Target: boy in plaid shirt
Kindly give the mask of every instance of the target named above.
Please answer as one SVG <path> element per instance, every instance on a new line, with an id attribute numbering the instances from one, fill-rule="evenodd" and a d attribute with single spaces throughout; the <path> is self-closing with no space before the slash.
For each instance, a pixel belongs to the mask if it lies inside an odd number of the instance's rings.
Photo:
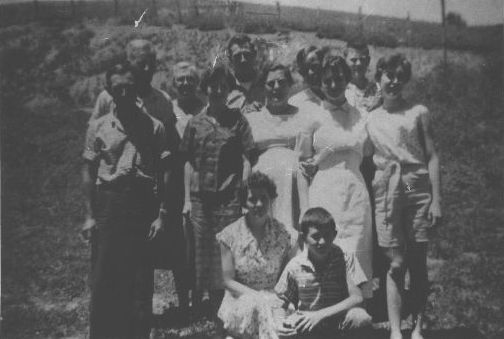
<path id="1" fill-rule="evenodd" d="M 351 280 L 347 278 L 345 258 L 341 249 L 332 243 L 337 233 L 334 218 L 323 208 L 317 207 L 307 210 L 302 219 L 301 225 L 302 237 L 304 241 L 304 250 L 289 262 L 283 272 L 275 288 L 276 292 L 281 299 L 285 301 L 284 309 L 291 305 L 295 308 L 296 312 L 287 317 L 279 327 L 278 333 L 281 337 L 308 338 L 312 339 L 327 338 L 346 338 L 363 336 L 363 331 L 370 331 L 371 318 L 363 308 L 357 307 L 363 300 L 360 290 Z"/>

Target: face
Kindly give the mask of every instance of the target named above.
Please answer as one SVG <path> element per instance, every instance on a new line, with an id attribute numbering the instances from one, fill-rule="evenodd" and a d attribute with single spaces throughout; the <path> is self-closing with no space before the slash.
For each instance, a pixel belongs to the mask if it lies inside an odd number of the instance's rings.
<path id="1" fill-rule="evenodd" d="M 269 195 L 265 188 L 253 188 L 248 190 L 246 203 L 246 207 L 249 213 L 258 218 L 262 218 L 269 215 L 271 208 L 272 200 Z"/>
<path id="2" fill-rule="evenodd" d="M 136 80 L 139 87 L 150 86 L 155 70 L 155 56 L 151 53 L 147 53 L 143 51 L 139 51 L 131 54 L 128 60 L 131 64 L 135 70 L 136 76 Z"/>
<path id="3" fill-rule="evenodd" d="M 322 82 L 321 89 L 324 95 L 329 99 L 334 98 L 332 99 L 340 98 L 345 92 L 346 87 L 348 82 L 344 74 L 343 70 L 339 67 L 333 67 L 322 75 Z"/>
<path id="4" fill-rule="evenodd" d="M 336 233 L 334 230 L 327 229 L 321 230 L 314 227 L 309 227 L 308 232 L 305 236 L 305 244 L 307 247 L 310 257 L 316 260 L 322 260 L 326 258 L 332 246 L 333 241 L 335 237 Z"/>
<path id="5" fill-rule="evenodd" d="M 220 106 L 226 104 L 227 98 L 230 91 L 230 88 L 226 80 L 222 75 L 213 81 L 211 81 L 207 89 L 207 92 L 210 104 Z"/>
<path id="6" fill-rule="evenodd" d="M 320 87 L 321 75 L 321 63 L 318 56 L 317 57 L 316 51 L 311 51 L 308 55 L 306 59 L 307 69 L 307 73 L 305 81 L 311 86 L 318 87 Z"/>
<path id="7" fill-rule="evenodd" d="M 135 104 L 136 100 L 136 90 L 135 86 L 134 77 L 131 72 L 128 72 L 124 74 L 114 74 L 110 79 L 110 88 L 111 94 L 115 103 L 119 108 L 128 105 Z"/>
<path id="8" fill-rule="evenodd" d="M 268 106 L 272 105 L 275 106 L 282 106 L 286 104 L 288 100 L 290 85 L 284 70 L 274 70 L 276 71 L 269 72 L 266 81 L 265 85 L 266 95 Z"/>
<path id="9" fill-rule="evenodd" d="M 185 71 L 178 73 L 174 80 L 174 84 L 179 96 L 182 97 L 190 97 L 195 95 L 197 84 L 197 80 L 195 76 L 189 71 Z"/>
<path id="10" fill-rule="evenodd" d="M 248 45 L 241 46 L 234 44 L 230 49 L 231 55 L 231 59 L 235 73 L 237 79 L 242 82 L 247 82 L 251 81 L 255 78 L 256 74 L 255 67 L 255 56 L 251 49 Z"/>
<path id="11" fill-rule="evenodd" d="M 366 54 L 361 51 L 355 50 L 357 49 L 350 48 L 346 57 L 346 61 L 350 68 L 352 72 L 352 78 L 359 80 L 364 79 L 369 65 L 370 59 L 369 55 Z"/>
<path id="12" fill-rule="evenodd" d="M 380 80 L 380 85 L 382 89 L 382 93 L 385 99 L 392 99 L 400 97 L 403 89 L 407 81 L 407 76 L 402 66 L 399 66 L 395 69 L 391 69 L 383 71 Z"/>

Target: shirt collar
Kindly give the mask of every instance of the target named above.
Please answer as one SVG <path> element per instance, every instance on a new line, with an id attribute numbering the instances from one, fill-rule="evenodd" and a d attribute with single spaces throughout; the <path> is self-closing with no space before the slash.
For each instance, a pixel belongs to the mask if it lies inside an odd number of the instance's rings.
<path id="1" fill-rule="evenodd" d="M 331 111 L 340 111 L 349 112 L 351 107 L 347 100 L 342 104 L 340 105 L 335 105 L 326 100 L 324 100 L 323 104 L 325 108 Z"/>
<path id="2" fill-rule="evenodd" d="M 300 253 L 299 258 L 301 267 L 302 266 L 306 269 L 308 269 L 315 273 L 316 271 L 315 267 L 311 261 L 308 256 L 308 250 L 307 246 L 304 246 L 303 251 Z M 336 247 L 333 245 L 328 255 L 329 266 L 334 260 L 336 251 L 335 252 Z"/>

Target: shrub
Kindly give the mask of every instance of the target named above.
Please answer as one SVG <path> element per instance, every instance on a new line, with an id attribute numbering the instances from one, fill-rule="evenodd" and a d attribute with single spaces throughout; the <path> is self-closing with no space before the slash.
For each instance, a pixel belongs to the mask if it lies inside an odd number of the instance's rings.
<path id="1" fill-rule="evenodd" d="M 337 23 L 333 23 L 331 24 L 325 24 L 318 27 L 316 35 L 319 38 L 324 39 L 322 38 L 329 39 L 344 39 L 346 31 L 346 29 L 344 25 Z"/>

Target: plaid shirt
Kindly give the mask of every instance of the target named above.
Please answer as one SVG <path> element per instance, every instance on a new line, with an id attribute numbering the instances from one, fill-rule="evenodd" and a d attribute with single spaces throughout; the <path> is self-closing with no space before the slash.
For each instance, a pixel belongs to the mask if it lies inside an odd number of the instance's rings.
<path id="1" fill-rule="evenodd" d="M 285 268 L 274 290 L 279 296 L 283 300 L 293 304 L 295 308 L 301 311 L 314 311 L 334 305 L 349 297 L 346 276 L 346 267 L 344 255 L 341 249 L 334 244 L 327 259 L 328 261 L 324 271 L 318 272 L 313 264 L 308 258 L 308 250 L 306 249 L 291 260 Z"/>
<path id="2" fill-rule="evenodd" d="M 241 183 L 241 178 L 243 167 L 243 161 L 242 156 L 249 158 L 251 152 L 255 147 L 250 127 L 247 121 L 237 109 L 228 109 L 218 120 L 207 114 L 208 105 L 202 112 L 192 118 L 185 129 L 180 151 L 184 159 L 190 162 L 194 169 L 191 181 L 191 192 L 221 192 L 229 189 L 238 188 Z"/>

